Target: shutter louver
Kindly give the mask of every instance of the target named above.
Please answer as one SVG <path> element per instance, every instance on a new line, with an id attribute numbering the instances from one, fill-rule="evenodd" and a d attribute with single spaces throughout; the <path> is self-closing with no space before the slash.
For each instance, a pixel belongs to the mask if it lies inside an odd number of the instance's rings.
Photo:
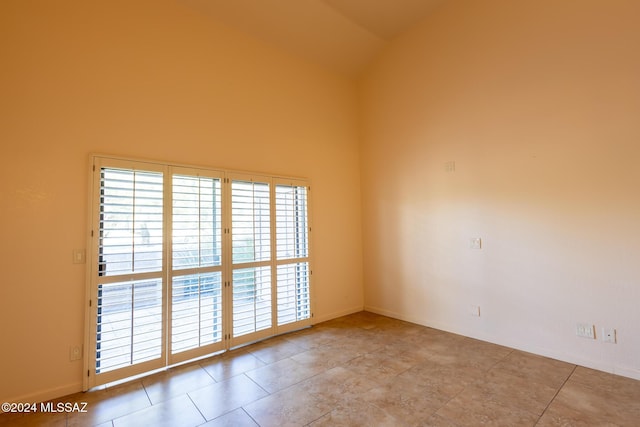
<path id="1" fill-rule="evenodd" d="M 101 178 L 100 232 L 99 253 L 99 275 L 110 276 L 134 273 L 161 271 L 163 255 L 163 175 L 159 173 L 112 169 L 102 169 Z"/>
<path id="2" fill-rule="evenodd" d="M 172 290 L 172 352 L 175 353 L 222 341 L 222 307 L 221 284 L 221 272 L 215 272 L 175 277 L 174 276 Z"/>
<path id="3" fill-rule="evenodd" d="M 232 230 L 233 264 L 266 261 L 270 260 L 271 255 L 270 250 L 270 207 L 269 184 L 240 181 L 232 181 Z"/>
<path id="4" fill-rule="evenodd" d="M 102 373 L 159 358 L 162 352 L 162 297 L 163 281 L 161 275 L 163 267 L 163 174 L 154 172 L 103 168 L 101 172 L 100 225 L 98 267 L 99 276 L 97 314 L 96 373 Z"/>
<path id="5" fill-rule="evenodd" d="M 304 185 L 287 185 L 279 184 L 275 186 L 276 248 L 278 265 L 277 270 L 277 317 L 279 326 L 310 318 L 311 314 L 310 303 L 310 288 L 308 254 L 309 249 L 308 232 L 308 222 L 307 189 Z"/>
<path id="6" fill-rule="evenodd" d="M 233 327 L 234 337 L 240 336 L 266 329 L 271 327 L 271 268 L 267 267 L 250 268 L 234 270 L 233 275 Z"/>
<path id="7" fill-rule="evenodd" d="M 188 176 L 173 175 L 173 265 L 173 269 L 182 269 L 221 265 L 221 196 L 220 179 Z"/>

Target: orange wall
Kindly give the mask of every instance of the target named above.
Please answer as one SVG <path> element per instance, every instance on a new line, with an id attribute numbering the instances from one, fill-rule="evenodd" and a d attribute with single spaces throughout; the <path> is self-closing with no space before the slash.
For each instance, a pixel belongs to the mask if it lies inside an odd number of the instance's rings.
<path id="1" fill-rule="evenodd" d="M 640 1 L 469 0 L 447 2 L 423 23 L 393 42 L 362 80 L 362 170 L 365 303 L 366 309 L 640 379 L 640 268 L 638 243 L 640 230 Z M 617 345 L 576 337 L 575 328 L 578 321 L 597 325 L 618 329 Z M 469 249 L 469 238 L 482 237 L 482 250 Z M 480 306 L 481 317 L 470 316 L 471 306 Z M 455 172 L 445 172 L 447 161 L 455 161 Z"/>
<path id="2" fill-rule="evenodd" d="M 351 82 L 302 62 L 221 25 L 170 0 L 62 1 L 3 0 L 0 4 L 0 294 L 0 401 L 43 399 L 81 390 L 82 361 L 69 362 L 69 346 L 82 344 L 84 323 L 85 265 L 72 264 L 72 250 L 85 247 L 88 200 L 88 159 L 91 152 L 182 163 L 304 177 L 311 179 L 314 228 L 314 283 L 317 321 L 359 310 L 363 307 L 358 139 L 356 125 L 356 91 Z"/>

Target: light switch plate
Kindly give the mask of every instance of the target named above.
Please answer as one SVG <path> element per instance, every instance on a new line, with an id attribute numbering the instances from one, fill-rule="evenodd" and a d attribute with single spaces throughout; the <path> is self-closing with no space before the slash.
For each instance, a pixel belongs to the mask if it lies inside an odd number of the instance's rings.
<path id="1" fill-rule="evenodd" d="M 470 238 L 469 243 L 471 249 L 481 249 L 482 247 L 482 239 L 478 237 L 474 237 L 476 238 Z"/>

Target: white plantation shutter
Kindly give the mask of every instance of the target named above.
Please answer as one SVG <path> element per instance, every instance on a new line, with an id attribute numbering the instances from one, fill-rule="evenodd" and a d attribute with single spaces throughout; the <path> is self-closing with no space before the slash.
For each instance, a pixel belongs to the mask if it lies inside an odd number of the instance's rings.
<path id="1" fill-rule="evenodd" d="M 172 354 L 222 341 L 222 319 L 221 272 L 214 272 L 174 277 L 172 285 Z"/>
<path id="2" fill-rule="evenodd" d="M 222 273 L 222 178 L 211 174 L 201 177 L 201 172 L 183 168 L 172 168 L 172 244 L 171 321 L 171 355 L 221 342 L 223 338 Z M 182 358 L 175 358 L 176 362 Z"/>
<path id="3" fill-rule="evenodd" d="M 237 180 L 233 180 L 231 184 L 232 198 L 232 232 L 233 264 L 266 261 L 271 260 L 271 245 L 270 202 L 269 183 Z"/>
<path id="4" fill-rule="evenodd" d="M 309 275 L 309 262 L 301 262 L 301 263 L 278 265 L 277 270 L 277 292 L 278 326 L 310 318 L 311 311 L 310 304 Z"/>
<path id="5" fill-rule="evenodd" d="M 268 266 L 264 267 L 259 267 L 236 269 L 233 272 L 233 336 L 237 337 L 267 329 L 272 326 L 271 317 L 271 268 Z"/>
<path id="6" fill-rule="evenodd" d="M 275 188 L 276 234 L 277 260 L 300 258 L 306 258 L 308 255 L 308 228 L 307 205 L 307 188 L 304 186 L 289 184 L 290 185 L 278 184 Z"/>
<path id="7" fill-rule="evenodd" d="M 87 377 L 84 383 L 85 389 L 223 350 L 239 345 L 309 325 L 311 320 L 309 190 L 305 181 L 285 179 L 98 156 L 92 156 L 91 243 L 87 340 L 90 355 L 85 362 Z"/>
<path id="8" fill-rule="evenodd" d="M 125 274 L 158 271 L 162 270 L 163 244 L 163 173 L 103 168 L 101 172 L 100 235 L 99 249 L 100 253 L 99 267 L 101 275 L 112 276 Z"/>
<path id="9" fill-rule="evenodd" d="M 173 226 L 172 249 L 173 261 L 172 268 L 177 270 L 221 265 L 222 239 L 221 178 L 182 175 L 174 174 L 172 178 L 173 183 L 172 197 L 173 203 L 172 222 Z"/>
<path id="10" fill-rule="evenodd" d="M 95 372 L 99 374 L 161 358 L 163 351 L 162 327 L 163 299 L 163 203 L 164 177 L 162 172 L 108 167 L 100 167 L 99 231 L 97 244 L 98 260 L 96 323 L 96 349 Z"/>
<path id="11" fill-rule="evenodd" d="M 306 186 L 302 183 L 278 183 L 275 187 L 275 215 L 277 266 L 277 317 L 279 326 L 311 318 L 310 297 L 310 273 L 308 256 L 309 252 L 308 195 Z"/>
<path id="12" fill-rule="evenodd" d="M 233 267 L 232 280 L 233 326 L 233 337 L 239 337 L 272 328 L 271 255 L 271 199 L 269 182 L 257 181 L 250 177 L 241 177 L 231 180 L 231 209 L 232 263 Z"/>

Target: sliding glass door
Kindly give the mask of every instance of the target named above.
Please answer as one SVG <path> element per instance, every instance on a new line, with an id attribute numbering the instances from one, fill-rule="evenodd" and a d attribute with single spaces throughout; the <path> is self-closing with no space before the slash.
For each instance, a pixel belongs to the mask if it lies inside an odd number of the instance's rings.
<path id="1" fill-rule="evenodd" d="M 89 350 L 85 388 L 163 367 L 311 324 L 311 312 L 308 200 L 308 188 L 304 181 L 285 180 L 259 175 L 245 175 L 211 170 L 125 160 L 95 156 L 92 165 L 91 244 L 87 343 Z"/>

